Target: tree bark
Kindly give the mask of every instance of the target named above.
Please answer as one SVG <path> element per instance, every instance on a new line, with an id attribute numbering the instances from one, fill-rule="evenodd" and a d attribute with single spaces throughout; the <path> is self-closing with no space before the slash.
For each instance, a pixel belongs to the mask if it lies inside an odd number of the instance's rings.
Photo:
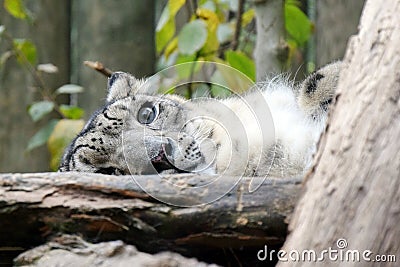
<path id="1" fill-rule="evenodd" d="M 362 10 L 365 0 L 316 0 L 316 19 L 315 23 L 316 57 L 316 63 L 317 69 L 335 60 L 343 59 L 349 38 L 358 31 L 358 26 Z"/>
<path id="2" fill-rule="evenodd" d="M 70 172 L 64 173 L 8 174 L 0 174 L 0 236 L 5 237 L 0 239 L 0 248 L 14 248 L 22 250 L 44 243 L 49 236 L 59 233 L 70 233 L 81 236 L 92 242 L 119 240 L 135 245 L 139 250 L 151 253 L 167 250 L 172 250 L 187 256 L 210 260 L 210 255 L 216 255 L 222 251 L 240 248 L 243 253 L 249 250 L 259 249 L 266 244 L 273 246 L 281 246 L 286 236 L 287 222 L 299 195 L 301 179 L 267 179 L 256 192 L 249 193 L 247 189 L 249 179 L 243 179 L 231 189 L 227 185 L 232 184 L 232 177 L 221 177 L 214 182 L 211 190 L 203 187 L 192 190 L 195 186 L 215 178 L 196 175 L 178 175 L 161 178 L 157 176 L 136 176 L 134 181 L 131 176 L 113 176 Z M 151 197 L 151 195 L 168 203 L 173 203 L 178 206 L 167 205 Z M 252 251 L 250 256 L 251 260 L 256 260 L 256 252 Z M 138 185 L 146 185 L 146 194 Z M 191 207 L 179 207 L 179 203 L 183 204 Z M 172 186 L 172 183 L 179 184 L 179 188 Z M 213 198 L 218 200 L 210 202 Z"/>
<path id="3" fill-rule="evenodd" d="M 306 191 L 296 208 L 290 227 L 291 233 L 283 248 L 286 251 L 296 250 L 300 252 L 313 249 L 318 253 L 327 248 L 337 249 L 348 244 L 338 251 L 357 250 L 361 252 L 371 250 L 371 260 L 378 254 L 400 256 L 400 176 L 400 169 L 400 53 L 400 1 L 385 1 L 384 5 L 378 1 L 367 1 L 360 24 L 360 33 L 351 42 L 345 57 L 346 66 L 342 71 L 338 86 L 337 100 L 330 118 L 327 132 L 322 138 L 314 167 L 309 176 L 306 185 Z M 331 261 L 325 256 L 324 266 L 336 265 L 340 263 L 349 266 L 358 264 L 351 261 Z M 309 262 L 289 262 L 285 263 L 281 262 L 279 266 L 289 265 L 308 266 Z M 367 262 L 362 259 L 363 265 L 369 264 L 373 265 L 377 262 Z M 339 243 L 337 239 L 345 239 L 346 242 Z"/>
<path id="4" fill-rule="evenodd" d="M 284 0 L 253 0 L 255 7 L 256 16 L 257 34 L 256 49 L 255 47 L 254 55 L 256 66 L 256 77 L 257 81 L 264 81 L 267 75 L 282 73 L 281 72 L 288 57 L 288 48 L 285 41 L 284 10 Z"/>
<path id="5" fill-rule="evenodd" d="M 54 238 L 52 241 L 23 253 L 13 261 L 16 266 L 44 267 L 42 266 L 83 266 L 99 266 L 151 266 L 155 267 L 170 266 L 185 266 L 208 267 L 217 267 L 217 265 L 200 262 L 193 258 L 189 259 L 175 253 L 168 252 L 164 252 L 153 255 L 138 251 L 134 246 L 127 245 L 120 241 L 102 242 L 98 244 L 93 244 L 86 242 L 78 236 L 65 235 Z"/>

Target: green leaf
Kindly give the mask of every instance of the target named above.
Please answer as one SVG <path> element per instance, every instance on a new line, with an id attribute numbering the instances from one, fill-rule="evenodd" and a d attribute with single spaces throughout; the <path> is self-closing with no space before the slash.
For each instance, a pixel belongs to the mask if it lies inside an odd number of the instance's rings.
<path id="1" fill-rule="evenodd" d="M 220 23 L 217 29 L 217 35 L 219 43 L 224 43 L 232 40 L 232 39 L 234 35 L 234 26 L 230 23 L 222 23 L 221 25 Z"/>
<path id="2" fill-rule="evenodd" d="M 202 1 L 204 2 L 199 4 L 201 5 L 198 5 L 202 8 L 207 9 L 211 11 L 216 12 L 216 5 L 214 1 L 209 0 L 207 1 Z"/>
<path id="3" fill-rule="evenodd" d="M 254 61 L 248 57 L 242 52 L 238 51 L 234 51 L 230 50 L 232 51 L 226 51 L 225 56 L 227 61 L 229 65 L 238 70 L 247 76 L 253 81 L 255 81 L 256 71 Z"/>
<path id="4" fill-rule="evenodd" d="M 57 170 L 59 165 L 60 161 L 65 149 L 68 145 L 82 129 L 84 125 L 84 120 L 75 120 L 63 119 L 58 121 L 53 130 L 49 138 L 48 139 L 47 144 L 50 154 L 50 166 L 52 170 Z"/>
<path id="5" fill-rule="evenodd" d="M 60 111 L 66 118 L 75 120 L 78 119 L 82 118 L 84 114 L 84 110 L 76 106 L 65 105 L 61 105 L 60 107 Z"/>
<path id="6" fill-rule="evenodd" d="M 26 9 L 24 6 L 22 1 L 20 0 L 5 0 L 4 3 L 4 7 L 8 12 L 10 14 L 16 18 L 20 19 L 24 19 L 28 18 L 28 14 Z"/>
<path id="7" fill-rule="evenodd" d="M 58 121 L 57 119 L 52 119 L 31 138 L 28 142 L 27 149 L 25 150 L 30 151 L 46 143 L 54 128 Z"/>
<path id="8" fill-rule="evenodd" d="M 195 53 L 201 49 L 204 45 L 207 39 L 207 27 L 205 23 L 201 20 L 194 20 L 185 25 L 182 29 L 178 37 L 178 49 L 180 53 L 186 55 L 190 55 Z"/>
<path id="9" fill-rule="evenodd" d="M 54 107 L 54 103 L 50 101 L 41 101 L 33 104 L 29 107 L 28 112 L 34 122 L 35 122 L 39 120 L 52 111 Z"/>
<path id="10" fill-rule="evenodd" d="M 57 73 L 58 71 L 57 65 L 56 67 L 55 65 L 51 63 L 46 63 L 48 64 L 40 64 L 37 66 L 37 70 L 45 73 Z"/>
<path id="11" fill-rule="evenodd" d="M 186 0 L 169 0 L 163 11 L 157 24 L 156 31 L 156 50 L 159 54 L 170 41 L 174 36 L 176 30 L 175 21 L 175 16 L 176 14 L 186 2 Z"/>
<path id="12" fill-rule="evenodd" d="M 179 78 L 182 79 L 186 79 L 190 77 L 192 75 L 196 73 L 201 69 L 202 63 L 203 62 L 196 61 L 196 55 L 192 54 L 194 55 L 179 55 L 176 61 L 176 63 L 175 67 Z M 179 65 L 179 64 L 183 64 L 184 65 Z M 185 64 L 182 63 L 187 63 Z"/>
<path id="13" fill-rule="evenodd" d="M 292 38 L 296 41 L 299 46 L 303 46 L 309 38 L 312 32 L 312 23 L 302 11 L 296 5 L 290 4 L 285 4 L 285 24 L 286 30 Z"/>
<path id="14" fill-rule="evenodd" d="M 297 7 L 301 7 L 301 1 L 299 0 L 285 0 L 285 4 L 297 6 Z"/>
<path id="15" fill-rule="evenodd" d="M 213 58 L 217 51 L 219 46 L 219 42 L 217 36 L 217 30 L 220 23 L 220 21 L 218 15 L 214 12 L 210 10 L 206 9 L 198 8 L 196 14 L 206 25 L 207 27 L 207 39 L 200 52 L 201 55 L 205 57 L 205 60 L 210 60 Z"/>
<path id="16" fill-rule="evenodd" d="M 171 16 L 175 17 L 176 14 L 184 4 L 185 4 L 186 0 L 169 0 L 168 3 L 168 8 L 171 15 Z"/>
<path id="17" fill-rule="evenodd" d="M 247 10 L 244 14 L 243 12 L 242 19 L 242 27 L 245 27 L 246 26 L 254 19 L 255 15 L 255 11 L 254 9 L 251 9 Z"/>
<path id="18" fill-rule="evenodd" d="M 166 24 L 170 19 L 170 12 L 168 6 L 166 6 L 163 10 L 160 17 L 156 27 L 156 30 L 157 32 L 161 30 Z"/>
<path id="19" fill-rule="evenodd" d="M 169 42 L 173 37 L 175 33 L 175 22 L 173 17 L 172 19 L 168 20 L 164 26 L 158 31 L 156 33 L 156 49 L 157 53 L 160 53 L 163 49 Z"/>
<path id="20" fill-rule="evenodd" d="M 66 84 L 58 88 L 55 92 L 57 94 L 69 94 L 82 93 L 84 89 L 84 88 L 78 85 L 72 84 Z"/>
<path id="21" fill-rule="evenodd" d="M 17 58 L 17 59 L 20 64 L 25 64 L 27 60 L 30 64 L 35 65 L 37 57 L 37 51 L 36 47 L 31 41 L 24 39 L 14 39 L 14 49 L 16 50 Z"/>
<path id="22" fill-rule="evenodd" d="M 178 40 L 176 36 L 175 38 L 172 39 L 166 47 L 164 51 L 164 56 L 167 58 L 172 54 L 177 51 L 178 44 Z"/>
<path id="23" fill-rule="evenodd" d="M 214 82 L 225 87 L 229 92 L 227 93 L 235 93 L 240 94 L 246 91 L 254 85 L 254 81 L 250 79 L 250 77 L 246 75 L 242 72 L 233 67 L 229 66 L 226 62 L 220 59 L 215 59 L 216 62 L 221 63 L 216 65 L 217 69 L 216 73 L 221 74 L 215 77 L 213 76 L 214 80 L 211 80 Z"/>

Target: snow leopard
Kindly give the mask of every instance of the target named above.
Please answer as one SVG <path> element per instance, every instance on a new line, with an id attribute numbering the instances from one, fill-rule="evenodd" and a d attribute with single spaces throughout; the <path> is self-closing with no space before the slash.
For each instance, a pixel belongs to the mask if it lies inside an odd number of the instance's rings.
<path id="1" fill-rule="evenodd" d="M 253 176 L 267 176 L 280 178 L 301 176 L 310 168 L 319 138 L 325 127 L 328 111 L 334 96 L 342 63 L 338 61 L 330 64 L 309 75 L 303 82 L 297 84 L 280 75 L 257 84 L 242 94 L 235 94 L 223 99 L 207 97 L 189 100 L 174 94 L 161 94 L 148 89 L 148 79 L 137 79 L 133 75 L 123 72 L 115 72 L 109 77 L 107 85 L 108 92 L 104 106 L 94 113 L 81 131 L 67 148 L 60 164 L 59 171 L 74 171 L 99 173 L 116 175 L 170 173 L 196 173 Z"/>

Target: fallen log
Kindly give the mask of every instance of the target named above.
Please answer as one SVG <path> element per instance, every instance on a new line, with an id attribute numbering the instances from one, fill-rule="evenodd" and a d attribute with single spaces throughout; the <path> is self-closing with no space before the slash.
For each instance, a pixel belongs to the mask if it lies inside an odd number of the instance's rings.
<path id="1" fill-rule="evenodd" d="M 52 236 L 63 233 L 79 235 L 89 242 L 97 242 L 117 240 L 136 246 L 139 250 L 149 253 L 156 253 L 162 251 L 174 251 L 186 256 L 199 258 L 203 260 L 210 255 L 234 250 L 261 249 L 264 245 L 279 246 L 285 241 L 288 220 L 293 210 L 301 189 L 301 179 L 266 179 L 255 192 L 249 192 L 247 188 L 252 178 L 243 178 L 236 181 L 231 177 L 202 176 L 189 174 L 171 175 L 163 177 L 155 175 L 145 176 L 113 176 L 96 174 L 70 172 L 68 173 L 0 174 L 0 250 L 16 251 L 20 252 L 44 243 Z M 256 260 L 256 254 L 251 255 Z"/>

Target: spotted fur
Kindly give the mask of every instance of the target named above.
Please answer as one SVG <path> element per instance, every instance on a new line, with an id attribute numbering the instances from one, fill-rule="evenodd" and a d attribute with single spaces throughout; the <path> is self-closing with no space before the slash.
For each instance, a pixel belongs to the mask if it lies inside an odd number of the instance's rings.
<path id="1" fill-rule="evenodd" d="M 68 147 L 61 162 L 59 171 L 81 171 L 111 174 L 141 174 L 189 172 L 255 176 L 262 176 L 266 175 L 280 177 L 296 176 L 304 173 L 310 165 L 317 141 L 324 127 L 328 109 L 335 91 L 341 63 L 337 62 L 329 65 L 312 74 L 298 87 L 279 77 L 260 84 L 243 95 L 220 100 L 206 98 L 193 101 L 188 101 L 176 95 L 159 95 L 151 92 L 145 80 L 139 80 L 126 73 L 120 72 L 114 73 L 108 82 L 108 93 L 105 105 L 93 114 L 84 128 Z"/>

